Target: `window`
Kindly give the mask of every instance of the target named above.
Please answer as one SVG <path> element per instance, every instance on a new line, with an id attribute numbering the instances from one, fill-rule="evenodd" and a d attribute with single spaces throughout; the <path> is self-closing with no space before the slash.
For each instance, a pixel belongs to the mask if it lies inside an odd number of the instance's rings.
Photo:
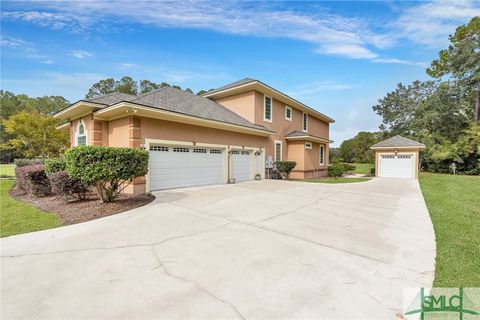
<path id="1" fill-rule="evenodd" d="M 275 157 L 274 161 L 282 161 L 282 141 L 275 140 Z"/>
<path id="2" fill-rule="evenodd" d="M 207 153 L 207 150 L 202 148 L 194 148 L 193 151 L 193 153 Z"/>
<path id="3" fill-rule="evenodd" d="M 305 149 L 312 149 L 312 143 L 310 142 L 306 142 L 305 145 Z"/>
<path id="4" fill-rule="evenodd" d="M 87 132 L 84 121 L 82 120 L 80 120 L 77 127 L 76 137 L 75 144 L 77 146 L 87 145 Z"/>
<path id="5" fill-rule="evenodd" d="M 285 119 L 291 121 L 292 121 L 293 111 L 292 113 L 292 108 L 289 106 L 285 106 Z"/>
<path id="6" fill-rule="evenodd" d="M 264 96 L 264 121 L 271 122 L 272 122 L 272 98 L 267 96 Z"/>
<path id="7" fill-rule="evenodd" d="M 319 150 L 319 163 L 320 165 L 324 165 L 324 145 L 320 145 Z"/>
<path id="8" fill-rule="evenodd" d="M 211 149 L 210 152 L 212 154 L 220 154 L 223 152 L 221 150 L 215 149 Z"/>
<path id="9" fill-rule="evenodd" d="M 188 148 L 180 147 L 174 147 L 173 150 L 173 152 L 189 152 L 189 149 Z"/>
<path id="10" fill-rule="evenodd" d="M 308 115 L 307 113 L 303 113 L 302 124 L 302 128 L 304 132 L 307 132 L 308 130 Z"/>
<path id="11" fill-rule="evenodd" d="M 168 152 L 169 150 L 169 148 L 165 146 L 162 146 L 154 145 L 149 147 L 150 151 L 157 151 Z"/>

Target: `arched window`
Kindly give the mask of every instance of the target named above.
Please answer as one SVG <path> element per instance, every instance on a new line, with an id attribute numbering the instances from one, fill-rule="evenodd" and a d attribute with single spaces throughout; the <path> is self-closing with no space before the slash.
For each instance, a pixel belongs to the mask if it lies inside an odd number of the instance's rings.
<path id="1" fill-rule="evenodd" d="M 84 121 L 82 120 L 80 120 L 77 127 L 76 138 L 76 146 L 88 145 L 87 144 L 87 132 Z"/>

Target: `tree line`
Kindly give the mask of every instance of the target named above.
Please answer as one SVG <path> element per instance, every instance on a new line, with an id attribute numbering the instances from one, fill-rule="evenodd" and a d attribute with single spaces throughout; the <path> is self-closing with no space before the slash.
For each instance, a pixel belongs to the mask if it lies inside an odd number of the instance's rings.
<path id="1" fill-rule="evenodd" d="M 68 148 L 70 141 L 67 133 L 55 128 L 60 124 L 58 120 L 52 117 L 54 113 L 70 105 L 69 101 L 61 96 L 30 97 L 25 94 L 16 94 L 0 89 L 0 159 L 1 163 L 10 162 L 15 158 L 27 158 L 56 156 Z M 170 87 L 183 90 L 180 86 L 164 82 L 158 83 L 148 80 L 137 81 L 127 75 L 118 80 L 111 78 L 101 80 L 91 86 L 84 97 L 88 99 L 107 94 L 118 92 L 136 95 L 144 94 L 163 87 Z M 201 90 L 196 94 L 200 95 L 214 89 L 207 90 Z M 194 94 L 190 88 L 186 88 L 185 91 Z"/>
<path id="2" fill-rule="evenodd" d="M 422 153 L 421 164 L 424 170 L 439 172 L 448 172 L 451 164 L 455 163 L 458 171 L 470 174 L 480 174 L 480 34 L 480 17 L 475 17 L 468 24 L 458 27 L 455 33 L 449 37 L 450 43 L 448 48 L 440 51 L 439 58 L 433 61 L 425 72 L 433 78 L 427 81 L 415 81 L 410 84 L 398 84 L 396 88 L 378 101 L 372 108 L 383 119 L 378 132 L 361 132 L 351 139 L 344 141 L 338 150 L 334 150 L 333 154 L 348 162 L 374 162 L 374 156 L 370 146 L 389 137 L 400 135 L 426 144 L 426 150 Z"/>

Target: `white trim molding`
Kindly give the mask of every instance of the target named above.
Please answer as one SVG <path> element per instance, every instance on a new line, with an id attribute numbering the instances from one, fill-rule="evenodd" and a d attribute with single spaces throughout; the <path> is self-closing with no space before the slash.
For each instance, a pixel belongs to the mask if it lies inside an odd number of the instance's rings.
<path id="1" fill-rule="evenodd" d="M 319 146 L 319 164 L 320 166 L 324 166 L 325 164 L 325 145 L 321 144 Z"/>
<path id="2" fill-rule="evenodd" d="M 78 138 L 81 137 L 85 137 L 85 145 L 87 146 L 89 145 L 88 140 L 88 129 L 83 119 L 80 119 L 78 122 L 77 127 L 75 131 L 75 135 L 74 146 L 78 146 Z M 81 126 L 83 126 L 83 134 L 80 134 L 79 131 Z"/>

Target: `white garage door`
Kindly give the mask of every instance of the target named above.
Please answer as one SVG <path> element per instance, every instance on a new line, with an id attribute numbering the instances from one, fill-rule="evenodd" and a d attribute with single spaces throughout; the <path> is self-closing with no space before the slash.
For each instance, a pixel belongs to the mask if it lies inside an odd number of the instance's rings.
<path id="1" fill-rule="evenodd" d="M 235 180 L 237 182 L 252 180 L 251 165 L 251 152 L 247 151 L 233 150 L 231 153 L 231 167 L 232 165 L 231 175 Z"/>
<path id="2" fill-rule="evenodd" d="M 415 178 L 415 156 L 412 154 L 397 154 L 399 155 L 391 154 L 380 154 L 379 171 L 379 176 L 382 177 L 408 178 Z"/>
<path id="3" fill-rule="evenodd" d="M 159 145 L 150 145 L 150 170 L 149 172 L 150 186 L 151 191 L 166 189 L 224 183 L 223 170 L 223 163 L 224 150 L 218 149 L 194 147 Z"/>

